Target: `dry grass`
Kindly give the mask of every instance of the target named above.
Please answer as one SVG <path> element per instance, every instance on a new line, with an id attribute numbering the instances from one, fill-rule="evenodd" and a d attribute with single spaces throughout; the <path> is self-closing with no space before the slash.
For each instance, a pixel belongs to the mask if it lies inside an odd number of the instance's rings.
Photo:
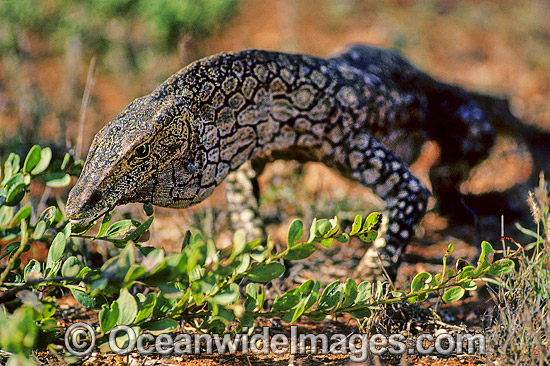
<path id="1" fill-rule="evenodd" d="M 516 365 L 546 365 L 550 359 L 550 247 L 548 225 L 549 210 L 547 185 L 542 174 L 539 186 L 528 199 L 537 228 L 537 232 L 530 232 L 535 241 L 524 248 L 518 245 L 518 249 L 509 256 L 516 261 L 516 271 L 506 276 L 505 281 L 506 287 L 501 287 L 493 293 L 493 299 L 497 305 L 494 310 L 494 323 L 490 330 L 488 343 L 491 347 L 490 358 L 498 360 L 499 364 Z"/>

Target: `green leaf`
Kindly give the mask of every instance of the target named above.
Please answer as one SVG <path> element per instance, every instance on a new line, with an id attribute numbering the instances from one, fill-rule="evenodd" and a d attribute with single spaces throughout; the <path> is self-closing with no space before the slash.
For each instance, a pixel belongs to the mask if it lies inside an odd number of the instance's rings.
<path id="1" fill-rule="evenodd" d="M 467 265 L 461 269 L 457 276 L 457 280 L 459 280 L 467 277 L 471 277 L 472 273 L 475 269 L 473 266 L 469 265 Z"/>
<path id="2" fill-rule="evenodd" d="M 319 294 L 319 290 L 321 286 L 321 285 L 320 281 L 316 281 L 311 291 L 308 296 L 304 298 L 305 302 L 305 310 L 308 310 L 316 304 L 320 296 Z"/>
<path id="3" fill-rule="evenodd" d="M 166 297 L 164 293 L 160 292 L 157 296 L 156 302 L 152 314 L 153 319 L 160 318 L 164 316 L 172 310 L 177 304 L 179 300 L 174 298 L 170 298 Z"/>
<path id="4" fill-rule="evenodd" d="M 69 153 L 65 153 L 63 160 L 61 164 L 60 168 L 62 171 L 66 171 L 68 165 L 71 157 Z"/>
<path id="5" fill-rule="evenodd" d="M 10 267 L 11 270 L 19 270 L 19 266 L 20 267 L 22 262 L 20 257 L 16 257 L 18 258 L 15 258 Z"/>
<path id="6" fill-rule="evenodd" d="M 413 279 L 411 283 L 411 292 L 417 292 L 419 291 L 428 289 L 432 280 L 432 275 L 426 272 L 419 272 Z"/>
<path id="7" fill-rule="evenodd" d="M 34 259 L 31 259 L 25 267 L 24 272 L 24 278 L 27 282 L 29 274 L 40 275 L 41 269 L 41 263 Z"/>
<path id="8" fill-rule="evenodd" d="M 6 182 L 12 178 L 12 176 L 18 173 L 20 168 L 20 159 L 19 155 L 15 154 L 14 152 L 10 153 L 7 159 L 4 164 L 4 176 L 0 184 L 0 185 L 4 185 Z"/>
<path id="9" fill-rule="evenodd" d="M 120 254 L 107 260 L 101 268 L 101 271 L 104 272 L 102 279 L 93 282 L 91 288 L 92 295 L 96 293 L 96 291 L 103 290 L 104 284 L 102 284 L 100 280 L 109 278 L 109 279 L 121 281 L 125 278 L 130 268 L 135 262 L 135 245 L 129 244 L 122 250 L 121 250 Z M 102 287 L 99 288 L 94 287 L 96 282 Z"/>
<path id="10" fill-rule="evenodd" d="M 99 309 L 106 301 L 104 295 L 100 295 L 93 297 L 83 291 L 72 288 L 70 290 L 74 298 L 83 306 L 90 309 Z"/>
<path id="11" fill-rule="evenodd" d="M 285 293 L 280 297 L 275 299 L 272 311 L 276 312 L 277 311 L 286 311 L 292 308 L 298 304 L 302 298 L 302 294 L 298 288 L 295 288 Z"/>
<path id="12" fill-rule="evenodd" d="M 487 241 L 483 241 L 481 247 L 482 245 L 482 250 L 479 258 L 477 263 L 477 267 L 470 273 L 471 276 L 475 278 L 477 277 L 488 269 L 490 265 L 488 261 L 488 255 L 494 253 L 494 250 L 491 245 Z"/>
<path id="13" fill-rule="evenodd" d="M 404 291 L 396 290 L 391 292 L 391 296 L 394 298 L 401 298 L 405 296 L 406 295 Z"/>
<path id="14" fill-rule="evenodd" d="M 347 243 L 349 240 L 349 235 L 345 233 L 342 233 L 337 235 L 333 238 L 336 239 L 338 242 L 343 243 Z"/>
<path id="15" fill-rule="evenodd" d="M 358 292 L 357 285 L 355 281 L 351 278 L 348 278 L 346 281 L 344 291 L 344 301 L 342 305 L 343 307 L 347 307 L 351 305 L 356 299 Z"/>
<path id="16" fill-rule="evenodd" d="M 87 232 L 91 227 L 95 225 L 95 221 L 84 225 L 81 225 L 71 224 L 71 232 L 75 234 L 83 234 Z"/>
<path id="17" fill-rule="evenodd" d="M 120 315 L 120 312 L 117 300 L 111 304 L 111 307 L 109 307 L 105 304 L 100 311 L 98 316 L 100 325 L 101 332 L 104 334 L 108 333 L 116 325 Z"/>
<path id="18" fill-rule="evenodd" d="M 288 231 L 288 244 L 287 242 L 288 247 L 293 247 L 295 244 L 301 237 L 303 233 L 303 222 L 300 220 L 295 219 L 291 224 Z"/>
<path id="19" fill-rule="evenodd" d="M 136 264 L 132 264 L 128 270 L 124 278 L 124 283 L 130 284 L 132 283 L 146 273 L 146 271 L 143 265 Z"/>
<path id="20" fill-rule="evenodd" d="M 338 223 L 338 219 L 336 216 L 332 219 L 328 221 L 331 223 L 331 228 L 327 234 L 326 233 L 326 237 L 331 237 L 335 235 L 339 230 L 340 228 Z"/>
<path id="21" fill-rule="evenodd" d="M 238 263 L 233 272 L 235 274 L 241 274 L 245 272 L 249 269 L 251 260 L 250 255 L 247 253 L 243 254 L 242 254 L 236 259 L 235 263 Z"/>
<path id="22" fill-rule="evenodd" d="M 306 258 L 313 254 L 317 249 L 315 245 L 311 243 L 306 242 L 293 246 L 284 257 L 284 259 L 293 261 L 294 260 L 301 260 Z"/>
<path id="23" fill-rule="evenodd" d="M 382 216 L 380 213 L 374 212 L 370 214 L 369 214 L 365 221 L 362 232 L 369 230 L 378 230 L 379 226 L 381 222 Z"/>
<path id="24" fill-rule="evenodd" d="M 22 171 L 27 174 L 30 174 L 32 170 L 36 167 L 41 159 L 41 148 L 37 145 L 32 146 L 32 147 L 28 153 L 24 162 Z"/>
<path id="25" fill-rule="evenodd" d="M 12 220 L 14 216 L 14 208 L 12 207 L 11 207 L 4 206 L 0 207 L 0 227 L 6 227 Z M 20 231 L 17 227 L 18 235 Z"/>
<path id="26" fill-rule="evenodd" d="M 118 237 L 122 235 L 125 235 L 133 226 L 133 220 L 127 219 L 123 220 L 121 220 L 113 224 L 107 229 L 105 233 L 105 237 L 110 238 Z"/>
<path id="27" fill-rule="evenodd" d="M 307 280 L 298 287 L 298 288 L 302 294 L 303 295 L 307 295 L 313 290 L 315 282 L 312 280 Z"/>
<path id="28" fill-rule="evenodd" d="M 441 283 L 441 273 L 438 273 L 434 275 L 432 279 L 431 284 L 432 287 L 436 286 Z"/>
<path id="29" fill-rule="evenodd" d="M 57 261 L 59 261 L 62 257 L 65 249 L 66 243 L 66 238 L 64 233 L 59 232 L 54 239 L 48 253 L 46 264 L 46 270 L 51 269 Z"/>
<path id="30" fill-rule="evenodd" d="M 325 219 L 322 219 L 317 221 L 315 236 L 319 238 L 325 236 L 331 230 L 332 226 L 329 220 Z"/>
<path id="31" fill-rule="evenodd" d="M 148 216 L 152 216 L 154 212 L 154 208 L 152 203 L 151 202 L 147 202 L 143 204 L 143 209 L 146 215 Z"/>
<path id="32" fill-rule="evenodd" d="M 459 300 L 464 296 L 465 292 L 465 291 L 462 287 L 456 286 L 454 286 L 450 288 L 443 294 L 442 298 L 445 303 L 451 303 Z"/>
<path id="33" fill-rule="evenodd" d="M 254 299 L 256 299 L 258 294 L 258 285 L 254 283 L 248 283 L 246 287 L 246 294 Z"/>
<path id="34" fill-rule="evenodd" d="M 298 302 L 297 306 L 291 309 L 285 314 L 281 317 L 283 320 L 289 323 L 292 323 L 298 319 L 303 313 L 305 309 L 305 299 L 301 299 L 303 300 Z"/>
<path id="35" fill-rule="evenodd" d="M 471 291 L 477 289 L 477 286 L 475 282 L 473 281 L 466 281 L 459 284 L 462 288 L 468 291 Z"/>
<path id="36" fill-rule="evenodd" d="M 128 345 L 130 341 L 130 334 L 134 334 L 138 336 L 142 333 L 142 329 L 138 326 L 130 326 L 131 332 L 122 331 L 117 333 L 114 342 L 122 349 Z M 108 341 L 104 341 L 104 343 L 98 343 L 97 350 L 102 354 L 107 354 L 113 351 Z"/>
<path id="37" fill-rule="evenodd" d="M 358 286 L 358 293 L 356 298 L 355 303 L 359 305 L 364 303 L 369 300 L 372 296 L 372 283 L 368 281 L 362 281 Z"/>
<path id="38" fill-rule="evenodd" d="M 322 314 L 310 314 L 308 315 L 311 320 L 315 322 L 321 322 L 326 318 L 327 314 L 320 313 Z"/>
<path id="39" fill-rule="evenodd" d="M 0 260 L 4 258 L 4 257 L 13 253 L 17 251 L 19 248 L 21 244 L 21 242 L 19 241 L 15 241 L 6 245 L 4 249 L 4 253 L 0 256 Z"/>
<path id="40" fill-rule="evenodd" d="M 356 319 L 369 318 L 372 316 L 372 312 L 371 312 L 370 308 L 366 307 L 361 309 L 356 310 L 352 310 L 348 312 L 351 316 L 355 317 Z"/>
<path id="41" fill-rule="evenodd" d="M 233 310 L 216 304 L 212 304 L 212 313 L 213 317 L 209 318 L 217 321 L 221 321 L 221 323 L 225 325 L 230 323 L 235 320 L 235 314 Z M 214 325 L 214 329 L 210 331 L 223 333 L 225 326 L 218 325 L 213 322 L 212 323 L 208 322 L 211 323 L 207 325 L 207 328 L 213 329 L 209 326 Z"/>
<path id="42" fill-rule="evenodd" d="M 46 147 L 47 148 L 41 149 L 40 155 L 40 159 L 36 166 L 31 170 L 30 174 L 33 175 L 37 175 L 45 171 L 48 167 L 51 161 L 52 156 L 52 152 L 50 148 Z"/>
<path id="43" fill-rule="evenodd" d="M 165 257 L 165 253 L 164 249 L 160 248 L 156 248 L 146 256 L 142 262 L 142 264 L 147 272 L 154 273 L 158 270 L 162 268 L 161 265 L 163 262 Z"/>
<path id="44" fill-rule="evenodd" d="M 21 183 L 30 184 L 29 176 L 25 175 L 21 173 L 16 173 L 18 174 L 14 174 L 9 180 L 8 179 L 4 186 L 8 191 L 17 185 Z"/>
<path id="45" fill-rule="evenodd" d="M 46 222 L 42 221 L 39 221 L 36 226 L 32 236 L 35 240 L 37 240 L 41 239 L 45 232 L 47 228 L 47 226 Z"/>
<path id="46" fill-rule="evenodd" d="M 232 256 L 232 258 L 236 257 L 242 253 L 246 248 L 246 235 L 244 231 L 242 230 L 238 230 L 234 233 L 233 237 Z"/>
<path id="47" fill-rule="evenodd" d="M 138 323 L 142 321 L 147 319 L 152 313 L 156 303 L 156 296 L 154 292 L 149 292 L 146 297 L 142 294 L 137 294 L 137 298 L 139 302 L 138 305 L 138 313 L 134 322 L 134 323 Z"/>
<path id="48" fill-rule="evenodd" d="M 265 299 L 266 295 L 265 293 L 265 289 L 263 285 L 258 286 L 257 301 L 256 308 L 258 309 L 262 309 L 264 306 Z"/>
<path id="49" fill-rule="evenodd" d="M 147 332 L 153 335 L 158 335 L 167 333 L 172 332 L 178 329 L 179 324 L 176 320 L 168 318 L 152 321 L 147 323 Z"/>
<path id="50" fill-rule="evenodd" d="M 148 230 L 152 223 L 154 219 L 154 216 L 150 216 L 146 221 L 141 224 L 134 230 L 123 239 L 125 241 L 135 240 L 137 239 Z"/>
<path id="51" fill-rule="evenodd" d="M 6 197 L 6 201 L 4 203 L 5 206 L 14 206 L 18 204 L 23 198 L 26 192 L 27 186 L 28 186 L 25 182 L 21 182 L 16 184 L 10 188 Z"/>
<path id="52" fill-rule="evenodd" d="M 449 256 L 453 253 L 454 249 L 454 247 L 452 243 L 450 243 L 447 248 L 445 256 Z"/>
<path id="53" fill-rule="evenodd" d="M 136 301 L 134 297 L 130 294 L 126 288 L 121 289 L 119 298 L 116 301 L 118 305 L 119 311 L 119 315 L 118 319 L 117 324 L 124 325 L 131 325 L 136 318 L 138 310 Z"/>
<path id="54" fill-rule="evenodd" d="M 378 234 L 378 231 L 372 230 L 359 234 L 359 238 L 363 241 L 368 243 L 373 241 L 377 238 Z"/>
<path id="55" fill-rule="evenodd" d="M 32 214 L 32 209 L 29 205 L 22 207 L 15 215 L 13 218 L 13 224 L 18 224 L 22 221 L 21 220 L 29 218 Z"/>
<path id="56" fill-rule="evenodd" d="M 39 221 L 45 222 L 46 226 L 46 229 L 50 227 L 58 215 L 58 211 L 56 207 L 55 206 L 51 206 L 47 208 L 40 214 Z"/>
<path id="57" fill-rule="evenodd" d="M 483 241 L 481 247 L 482 245 L 482 250 L 479 258 L 478 263 L 482 263 L 487 261 L 487 256 L 495 252 L 491 244 L 486 241 Z"/>
<path id="58" fill-rule="evenodd" d="M 67 277 L 76 277 L 80 272 L 83 266 L 81 261 L 76 257 L 74 256 L 69 256 L 65 261 L 61 269 L 62 276 Z"/>
<path id="59" fill-rule="evenodd" d="M 98 233 L 95 237 L 96 238 L 102 237 L 106 231 L 109 226 L 110 222 L 111 222 L 112 216 L 110 213 L 106 213 L 103 218 Z"/>
<path id="60" fill-rule="evenodd" d="M 239 288 L 237 284 L 236 283 L 232 283 L 229 288 L 223 292 L 217 294 L 212 298 L 212 302 L 224 306 L 228 306 L 226 305 L 232 304 L 240 297 Z"/>
<path id="61" fill-rule="evenodd" d="M 318 219 L 314 218 L 310 227 L 310 229 L 307 242 L 310 243 L 311 243 L 315 240 L 315 236 L 317 224 L 317 220 Z"/>
<path id="62" fill-rule="evenodd" d="M 343 292 L 343 284 L 336 280 L 327 286 L 320 297 L 319 302 L 317 306 L 318 310 L 325 311 L 337 307 L 341 302 L 343 298 L 344 293 Z"/>
<path id="63" fill-rule="evenodd" d="M 349 235 L 354 235 L 361 231 L 362 227 L 362 219 L 361 215 L 356 215 L 352 226 L 352 229 Z"/>
<path id="64" fill-rule="evenodd" d="M 489 267 L 488 274 L 491 275 L 496 276 L 512 272 L 515 268 L 515 266 L 514 262 L 510 259 L 502 259 L 495 262 Z"/>
<path id="65" fill-rule="evenodd" d="M 189 245 L 191 241 L 191 237 L 192 235 L 190 231 L 188 230 L 186 230 L 184 237 L 184 239 L 182 243 L 181 250 L 179 251 L 182 251 Z"/>
<path id="66" fill-rule="evenodd" d="M 127 272 L 130 268 L 135 262 L 135 246 L 130 244 L 123 249 L 117 257 L 117 273 L 123 278 Z"/>
<path id="67" fill-rule="evenodd" d="M 68 186 L 70 183 L 70 177 L 68 174 L 64 174 L 64 175 L 50 179 L 46 182 L 46 185 L 53 188 L 60 188 Z"/>
<path id="68" fill-rule="evenodd" d="M 332 238 L 324 238 L 326 239 L 322 239 L 319 243 L 321 246 L 327 249 L 330 249 L 331 245 L 332 246 L 334 239 Z"/>
<path id="69" fill-rule="evenodd" d="M 4 351 L 10 352 L 16 354 L 20 357 L 12 356 L 6 364 L 19 365 L 28 365 L 33 363 L 25 359 L 24 355 L 30 355 L 32 351 L 36 346 L 37 338 L 39 334 L 39 329 L 34 319 L 34 310 L 28 306 L 23 306 L 16 309 L 12 314 L 8 315 L 4 310 L 0 319 L 0 348 Z"/>
<path id="70" fill-rule="evenodd" d="M 69 174 L 76 177 L 79 177 L 81 173 L 83 168 L 84 162 L 80 160 L 81 161 L 77 161 L 70 167 L 69 172 Z"/>
<path id="71" fill-rule="evenodd" d="M 274 262 L 266 265 L 260 265 L 255 267 L 250 271 L 246 277 L 250 280 L 256 282 L 268 282 L 272 280 L 281 276 L 285 271 L 285 266 L 278 262 Z"/>
<path id="72" fill-rule="evenodd" d="M 257 294 L 258 288 L 258 286 L 254 283 L 249 283 L 246 287 L 245 311 L 250 312 L 251 312 L 256 308 L 257 302 L 258 292 Z"/>

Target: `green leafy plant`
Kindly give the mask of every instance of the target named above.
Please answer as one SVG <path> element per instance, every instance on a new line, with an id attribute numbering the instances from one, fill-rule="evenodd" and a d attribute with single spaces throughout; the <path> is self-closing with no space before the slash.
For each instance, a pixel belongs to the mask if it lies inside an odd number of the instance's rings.
<path id="1" fill-rule="evenodd" d="M 56 327 L 53 315 L 57 305 L 54 295 L 56 288 L 67 289 L 84 307 L 98 310 L 99 328 L 99 348 L 105 347 L 110 332 L 116 325 L 129 325 L 139 332 L 168 332 L 177 330 L 181 321 L 201 332 L 219 333 L 248 331 L 252 332 L 258 318 L 279 318 L 291 324 L 304 316 L 319 322 L 332 313 L 347 313 L 358 319 L 370 318 L 379 306 L 398 302 L 421 303 L 431 295 L 438 296 L 445 302 L 457 301 L 469 290 L 476 289 L 476 281 L 513 271 L 514 263 L 507 258 L 491 263 L 489 257 L 494 250 L 489 243 L 483 241 L 481 254 L 476 266 L 461 261 L 456 269 L 447 269 L 447 261 L 453 250 L 450 244 L 443 259 L 443 271 L 434 275 L 423 271 L 415 276 L 408 289 L 387 291 L 387 283 L 365 281 L 358 283 L 351 279 L 333 282 L 325 286 L 319 281 L 309 280 L 275 298 L 267 298 L 265 284 L 283 275 L 285 271 L 282 261 L 303 261 L 317 251 L 331 248 L 335 241 L 345 245 L 353 236 L 370 243 L 377 237 L 381 219 L 381 214 L 372 213 L 365 218 L 357 214 L 349 232 L 342 232 L 337 219 L 314 219 L 306 233 L 302 220 L 294 220 L 288 230 L 286 248 L 277 251 L 271 237 L 264 243 L 259 240 L 246 241 L 243 232 L 235 232 L 232 246 L 222 250 L 217 249 L 213 240 L 186 231 L 180 253 L 168 254 L 162 249 L 143 246 L 139 243 L 153 221 L 153 215 L 143 223 L 133 220 L 122 220 L 112 223 L 112 215 L 107 213 L 99 224 L 96 236 L 88 234 L 89 228 L 76 228 L 66 221 L 59 207 L 48 207 L 34 220 L 32 214 L 33 208 L 24 204 L 31 181 L 42 178 L 48 184 L 69 183 L 69 172 L 78 172 L 81 163 L 69 164 L 70 158 L 60 164 L 47 164 L 51 155 L 46 148 L 33 147 L 27 156 L 20 171 L 19 157 L 11 154 L 6 162 L 0 191 L 2 199 L 2 238 L 13 241 L 6 245 L 2 254 L 8 261 L 0 279 L 2 321 L 6 324 L 21 324 L 24 333 L 2 334 L 2 350 L 25 356 L 30 349 L 55 343 L 53 337 Z M 75 240 L 106 240 L 120 248 L 120 252 L 105 262 L 101 268 L 91 268 L 84 258 L 72 249 Z M 20 255 L 30 249 L 30 244 L 39 240 L 51 243 L 45 264 L 32 259 L 22 269 Z M 241 289 L 243 281 L 249 282 Z"/>

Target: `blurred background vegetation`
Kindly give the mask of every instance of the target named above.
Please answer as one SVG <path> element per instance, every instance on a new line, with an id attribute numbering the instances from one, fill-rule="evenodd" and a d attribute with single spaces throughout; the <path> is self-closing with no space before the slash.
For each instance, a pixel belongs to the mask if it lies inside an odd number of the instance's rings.
<path id="1" fill-rule="evenodd" d="M 3 154 L 15 145 L 22 145 L 23 149 L 35 143 L 48 142 L 67 147 L 70 143 L 70 136 L 65 134 L 66 128 L 79 120 L 80 100 L 83 94 L 82 80 L 86 75 L 86 64 L 97 57 L 99 74 L 124 79 L 124 86 L 129 86 L 131 79 L 142 80 L 143 74 L 147 75 L 165 58 L 178 51 L 178 46 L 190 39 L 197 41 L 209 35 L 235 13 L 237 0 L 97 0 L 91 1 L 69 0 L 3 0 L 0 4 L 0 45 L 2 77 L 2 118 L 15 118 L 16 136 L 3 132 Z M 43 126 L 47 129 L 56 125 L 58 133 L 42 135 L 37 133 Z M 56 99 L 48 98 L 52 93 Z"/>
<path id="2" fill-rule="evenodd" d="M 1 0 L 0 8 L 0 154 L 23 144 L 27 149 L 34 143 L 53 144 L 62 149 L 75 144 L 78 121 L 84 118 L 85 125 L 83 143 L 85 152 L 95 131 L 134 98 L 148 92 L 168 76 L 195 59 L 214 53 L 251 47 L 276 49 L 325 55 L 349 43 L 358 42 L 398 48 L 422 67 L 445 79 L 478 89 L 512 96 L 517 111 L 543 124 L 549 124 L 550 76 L 550 6 L 548 1 L 439 1 L 279 0 L 266 2 L 258 0 Z M 95 58 L 93 81 L 85 117 L 80 112 L 90 62 Z"/>
<path id="3" fill-rule="evenodd" d="M 377 1 L 353 0 L 47 0 L 0 0 L 0 156 L 5 158 L 11 150 L 23 155 L 34 143 L 52 147 L 55 156 L 60 157 L 71 149 L 83 158 L 96 132 L 135 98 L 148 93 L 169 76 L 193 60 L 219 52 L 258 48 L 304 53 L 325 56 L 350 43 L 361 43 L 398 49 L 417 65 L 440 79 L 482 92 L 509 96 L 515 113 L 526 122 L 550 128 L 550 4 L 547 0 L 499 1 L 448 0 L 444 1 L 399 0 Z M 334 201 L 348 197 L 351 189 L 362 189 L 345 183 L 332 173 L 319 173 L 319 166 L 305 169 L 323 179 L 296 179 L 306 185 L 310 196 L 302 201 L 311 206 L 320 191 Z M 498 167 L 491 183 L 523 178 L 531 172 L 516 160 L 504 171 Z M 289 202 L 296 202 L 295 192 L 288 192 Z M 168 232 L 165 237 L 179 237 L 179 233 Z M 268 173 L 264 184 L 273 177 Z"/>

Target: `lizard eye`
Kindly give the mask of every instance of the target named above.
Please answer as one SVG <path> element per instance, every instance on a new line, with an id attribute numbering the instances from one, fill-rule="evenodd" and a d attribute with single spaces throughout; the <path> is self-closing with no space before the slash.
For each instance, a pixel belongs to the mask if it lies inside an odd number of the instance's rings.
<path id="1" fill-rule="evenodd" d="M 149 154 L 150 152 L 150 148 L 148 143 L 144 143 L 144 144 L 137 146 L 135 150 L 136 157 L 140 159 L 146 158 Z"/>

